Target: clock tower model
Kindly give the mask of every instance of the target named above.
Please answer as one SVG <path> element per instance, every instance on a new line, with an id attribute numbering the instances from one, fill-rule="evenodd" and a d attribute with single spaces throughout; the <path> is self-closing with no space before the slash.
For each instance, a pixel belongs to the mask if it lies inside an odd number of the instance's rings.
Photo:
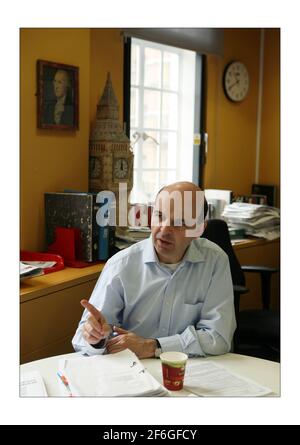
<path id="1" fill-rule="evenodd" d="M 130 145 L 130 141 L 124 132 L 119 121 L 119 108 L 116 96 L 113 90 L 110 73 L 108 73 L 105 88 L 97 106 L 96 120 L 90 136 L 89 149 L 89 190 L 96 193 L 106 190 L 114 192 L 116 199 L 116 213 L 118 222 L 119 194 L 119 183 L 126 183 L 127 187 L 127 203 L 129 194 L 133 186 L 133 153 Z"/>

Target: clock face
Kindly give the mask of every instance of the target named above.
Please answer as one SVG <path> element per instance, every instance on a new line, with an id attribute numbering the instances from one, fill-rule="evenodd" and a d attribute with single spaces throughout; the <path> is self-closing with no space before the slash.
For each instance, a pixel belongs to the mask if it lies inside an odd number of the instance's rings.
<path id="1" fill-rule="evenodd" d="M 113 174 L 115 179 L 127 179 L 129 171 L 129 167 L 128 162 L 126 158 L 117 158 L 114 163 Z"/>
<path id="2" fill-rule="evenodd" d="M 100 178 L 101 172 L 101 163 L 99 158 L 94 156 L 90 156 L 89 160 L 89 164 L 90 178 L 94 179 L 99 178 Z"/>
<path id="3" fill-rule="evenodd" d="M 231 62 L 225 69 L 224 74 L 224 78 L 223 80 L 225 93 L 230 100 L 237 102 L 242 101 L 246 96 L 248 92 L 249 86 L 249 76 L 248 71 L 246 67 L 243 63 L 239 62 Z"/>

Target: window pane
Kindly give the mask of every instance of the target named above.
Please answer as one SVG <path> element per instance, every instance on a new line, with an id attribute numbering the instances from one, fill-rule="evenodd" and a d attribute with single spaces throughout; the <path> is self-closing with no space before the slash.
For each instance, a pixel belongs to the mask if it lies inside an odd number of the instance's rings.
<path id="1" fill-rule="evenodd" d="M 145 47 L 145 55 L 144 82 L 144 86 L 151 87 L 160 88 L 161 84 L 161 58 L 162 54 L 160 50 Z"/>
<path id="2" fill-rule="evenodd" d="M 136 88 L 132 87 L 131 90 L 130 109 L 130 127 L 137 127 L 138 125 L 138 106 L 139 94 L 139 90 Z"/>
<path id="3" fill-rule="evenodd" d="M 142 171 L 142 186 L 144 201 L 139 201 L 142 202 L 150 202 L 154 201 L 154 199 L 158 190 L 158 186 L 157 182 L 158 176 L 158 172 L 156 171 Z M 142 197 L 142 192 L 140 195 L 141 199 Z"/>
<path id="4" fill-rule="evenodd" d="M 147 133 L 144 133 L 144 137 L 148 137 L 144 142 L 143 140 L 142 149 L 142 168 L 158 168 L 158 146 L 156 142 L 155 141 L 159 142 L 158 141 L 158 133 L 156 132 L 151 131 L 147 131 Z"/>
<path id="5" fill-rule="evenodd" d="M 173 93 L 163 93 L 162 96 L 162 128 L 167 129 L 171 129 L 176 130 L 177 128 L 177 115 L 178 99 L 177 94 Z"/>
<path id="6" fill-rule="evenodd" d="M 137 162 L 139 142 L 139 136 L 137 131 L 133 129 L 131 130 L 130 131 L 130 137 L 131 147 L 133 148 L 134 158 L 134 168 L 138 167 L 137 166 Z"/>
<path id="7" fill-rule="evenodd" d="M 166 171 L 160 171 L 159 188 L 160 188 L 163 186 L 176 182 L 176 171 L 174 170 L 170 170 Z"/>
<path id="8" fill-rule="evenodd" d="M 135 44 L 132 44 L 131 51 L 131 84 L 135 85 L 139 85 L 139 74 L 140 54 L 140 46 Z"/>
<path id="9" fill-rule="evenodd" d="M 175 90 L 177 91 L 178 89 L 178 85 L 179 67 L 178 69 L 179 60 L 178 55 L 170 52 L 164 52 L 163 55 L 163 88 Z"/>
<path id="10" fill-rule="evenodd" d="M 176 168 L 177 154 L 177 135 L 176 133 L 166 132 L 162 132 L 161 134 L 160 149 L 160 167 L 163 168 Z"/>
<path id="11" fill-rule="evenodd" d="M 160 124 L 160 92 L 151 90 L 145 90 L 144 93 L 144 127 L 149 128 L 158 128 Z"/>

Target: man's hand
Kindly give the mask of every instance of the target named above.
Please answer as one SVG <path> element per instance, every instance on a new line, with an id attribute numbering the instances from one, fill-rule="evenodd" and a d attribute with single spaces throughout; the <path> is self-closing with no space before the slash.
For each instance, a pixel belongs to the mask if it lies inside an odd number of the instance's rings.
<path id="1" fill-rule="evenodd" d="M 132 332 L 128 331 L 118 327 L 114 327 L 114 331 L 118 333 L 119 335 L 111 339 L 107 342 L 106 349 L 109 353 L 116 353 L 126 349 L 129 349 L 137 355 L 140 359 L 154 357 L 156 346 L 156 339 L 146 339 L 137 335 Z"/>
<path id="2" fill-rule="evenodd" d="M 86 300 L 81 300 L 81 304 L 84 308 L 88 310 L 90 314 L 87 319 L 83 326 L 83 331 L 82 335 L 87 342 L 92 345 L 99 343 L 99 341 L 108 336 L 111 331 L 111 327 L 107 323 L 103 315 L 91 304 Z"/>

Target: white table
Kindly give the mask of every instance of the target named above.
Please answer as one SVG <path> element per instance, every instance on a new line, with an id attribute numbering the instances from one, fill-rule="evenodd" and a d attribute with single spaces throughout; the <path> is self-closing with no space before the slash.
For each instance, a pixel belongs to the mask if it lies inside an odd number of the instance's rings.
<path id="1" fill-rule="evenodd" d="M 204 358 L 193 358 L 189 360 L 203 360 L 212 361 L 235 373 L 247 378 L 249 378 L 258 383 L 269 388 L 273 391 L 272 396 L 276 395 L 280 395 L 280 364 L 275 362 L 237 354 L 227 353 L 229 354 Z M 21 365 L 20 368 L 21 374 L 27 372 L 37 370 L 42 376 L 49 396 L 60 397 L 61 395 L 58 384 L 59 385 L 56 374 L 58 367 L 58 360 L 62 358 L 75 356 L 81 353 L 72 353 L 63 355 L 55 356 Z M 159 359 L 144 359 L 142 362 L 149 372 L 162 384 L 162 379 L 161 364 Z M 184 390 L 171 392 L 171 396 L 189 396 L 190 392 Z"/>

